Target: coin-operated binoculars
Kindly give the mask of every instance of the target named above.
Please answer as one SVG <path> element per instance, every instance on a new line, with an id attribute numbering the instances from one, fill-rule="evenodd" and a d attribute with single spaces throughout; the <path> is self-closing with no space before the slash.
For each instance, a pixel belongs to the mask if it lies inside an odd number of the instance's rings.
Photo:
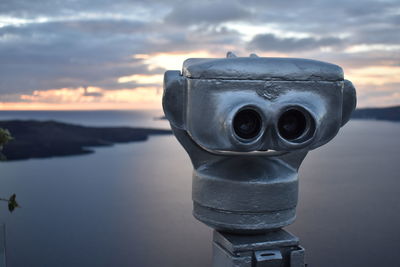
<path id="1" fill-rule="evenodd" d="M 183 63 L 183 71 L 166 71 L 164 79 L 163 109 L 177 139 L 189 154 L 194 168 L 192 193 L 193 205 L 193 214 L 198 220 L 215 229 L 213 244 L 213 266 L 218 267 L 232 266 L 245 267 L 263 266 L 304 267 L 304 249 L 299 247 L 299 239 L 281 228 L 294 222 L 298 195 L 298 170 L 308 151 L 324 145 L 331 140 L 348 120 L 356 105 L 356 92 L 351 82 L 344 79 L 342 70 L 339 66 L 319 61 L 293 58 L 262 58 L 253 54 L 248 57 L 237 57 L 229 52 L 226 58 L 190 58 Z"/>

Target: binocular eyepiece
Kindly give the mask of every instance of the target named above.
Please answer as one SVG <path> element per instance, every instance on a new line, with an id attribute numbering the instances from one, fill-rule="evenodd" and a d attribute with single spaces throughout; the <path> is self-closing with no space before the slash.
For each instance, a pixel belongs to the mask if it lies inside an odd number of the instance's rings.
<path id="1" fill-rule="evenodd" d="M 244 141 L 242 142 L 250 141 L 259 136 L 262 132 L 262 128 L 263 124 L 262 119 L 258 112 L 255 110 L 250 108 L 246 108 L 239 111 L 234 117 L 233 121 L 233 125 L 234 132 L 237 136 L 239 140 Z"/>
<path id="2" fill-rule="evenodd" d="M 309 112 L 299 107 L 290 107 L 275 118 L 276 124 L 271 126 L 276 128 L 273 130 L 277 133 L 278 137 L 288 142 L 300 143 L 308 140 L 315 134 L 315 121 Z M 252 107 L 247 107 L 238 111 L 234 116 L 232 124 L 233 130 L 238 140 L 245 143 L 250 142 L 264 133 L 266 127 L 262 117 L 256 109 Z"/>

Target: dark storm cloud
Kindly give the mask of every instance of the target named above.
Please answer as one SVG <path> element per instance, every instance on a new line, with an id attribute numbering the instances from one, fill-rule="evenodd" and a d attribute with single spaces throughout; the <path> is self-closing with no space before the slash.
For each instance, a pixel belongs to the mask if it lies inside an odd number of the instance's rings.
<path id="1" fill-rule="evenodd" d="M 238 4 L 234 1 L 198 1 L 192 2 L 186 1 L 177 5 L 173 10 L 165 19 L 166 22 L 169 22 L 182 25 L 203 24 L 212 24 L 249 18 L 251 14 L 245 7 Z"/>
<path id="2" fill-rule="evenodd" d="M 396 25 L 391 26 L 379 24 L 368 27 L 364 27 L 360 29 L 353 37 L 354 43 L 373 44 L 377 44 L 400 45 L 400 22 Z"/>
<path id="3" fill-rule="evenodd" d="M 159 52 L 187 51 L 212 49 L 216 51 L 221 48 L 221 55 L 224 51 L 221 45 L 232 43 L 238 43 L 239 37 L 238 33 L 224 28 L 217 28 L 209 26 L 190 31 L 185 31 L 174 26 L 161 31 L 162 23 L 145 23 L 140 21 L 124 20 L 109 20 L 83 20 L 26 24 L 21 26 L 7 26 L 0 29 L 0 92 L 27 93 L 39 89 L 48 89 L 66 87 L 77 87 L 86 85 L 102 87 L 106 89 L 116 89 L 127 86 L 136 87 L 135 83 L 121 84 L 117 83 L 118 77 L 136 74 L 146 74 L 163 73 L 163 69 L 155 69 L 149 70 L 147 65 L 141 60 L 132 58 L 133 54 L 143 54 Z M 214 45 L 220 47 L 213 49 Z"/>
<path id="4" fill-rule="evenodd" d="M 204 26 L 206 27 L 201 27 L 191 30 L 183 30 L 179 28 L 172 30 L 150 33 L 147 35 L 152 38 L 146 39 L 146 44 L 141 47 L 138 51 L 138 53 L 167 52 L 172 52 L 176 51 L 185 52 L 190 52 L 196 50 L 201 50 L 224 54 L 226 53 L 225 45 L 238 45 L 242 44 L 241 38 L 241 34 L 236 31 L 230 30 L 224 27 L 219 27 L 219 28 Z"/>
<path id="5" fill-rule="evenodd" d="M 326 53 L 315 53 L 313 57 L 315 59 L 317 59 L 338 64 L 345 68 L 361 68 L 371 66 L 396 66 L 400 63 L 399 52 L 397 51 L 380 51 L 378 52 L 369 52 L 347 53 L 336 52 Z"/>
<path id="6" fill-rule="evenodd" d="M 113 13 L 117 15 L 132 13 L 139 8 L 148 6 L 151 8 L 156 7 L 166 6 L 163 1 L 141 0 L 116 0 L 114 1 L 104 0 L 36 0 L 38 1 L 31 0 L 2 0 L 0 3 L 0 14 L 9 16 L 13 16 L 21 18 L 33 18 L 43 16 L 75 16 L 84 13 L 98 13 L 102 14 L 107 13 Z"/>
<path id="7" fill-rule="evenodd" d="M 328 47 L 337 46 L 343 43 L 343 40 L 335 37 L 327 37 L 319 39 L 309 37 L 307 38 L 279 38 L 272 34 L 259 34 L 254 37 L 249 44 L 249 49 L 254 49 L 260 51 L 267 51 L 290 52 L 308 50 L 310 50 L 322 47 Z"/>
<path id="8" fill-rule="evenodd" d="M 134 31 L 140 33 L 143 25 L 135 22 L 94 22 L 77 21 L 73 22 L 62 22 L 31 24 L 21 27 L 11 26 L 0 28 L 0 36 L 7 39 L 0 44 L 1 61 L 0 66 L 0 90 L 18 93 L 39 89 L 45 89 L 65 87 L 73 87 L 88 85 L 115 88 L 122 86 L 117 83 L 117 78 L 134 73 L 150 73 L 147 67 L 138 60 L 131 57 L 135 50 L 143 41 L 140 35 L 132 34 Z"/>
<path id="9" fill-rule="evenodd" d="M 373 0 L 354 1 L 342 0 L 330 1 L 332 0 L 296 0 L 284 1 L 274 0 L 270 1 L 256 0 L 250 0 L 246 1 L 242 0 L 243 5 L 251 6 L 258 11 L 253 14 L 251 22 L 256 23 L 270 23 L 275 25 L 279 25 L 279 29 L 295 32 L 312 33 L 318 35 L 324 35 L 328 34 L 332 36 L 337 35 L 346 34 L 357 43 L 374 43 L 379 42 L 370 35 L 362 34 L 361 31 L 367 31 L 370 29 L 377 29 L 377 33 L 382 33 L 388 30 L 392 33 L 387 35 L 386 43 L 396 43 L 400 34 L 399 20 L 400 1 L 396 0 L 385 0 L 381 1 Z"/>
<path id="10" fill-rule="evenodd" d="M 351 1 L 345 0 L 338 0 L 334 1 L 328 0 L 290 0 L 286 1 L 274 0 L 265 1 L 261 0 L 241 0 L 243 5 L 251 6 L 257 10 L 256 14 L 253 18 L 265 21 L 284 23 L 282 25 L 292 25 L 299 29 L 315 28 L 316 29 L 338 25 L 354 25 L 363 26 L 359 23 L 374 23 L 378 21 L 384 22 L 387 21 L 387 15 L 391 14 L 398 9 L 400 5 L 397 0 L 380 1 L 376 0 Z M 336 30 L 346 30 L 340 28 Z"/>

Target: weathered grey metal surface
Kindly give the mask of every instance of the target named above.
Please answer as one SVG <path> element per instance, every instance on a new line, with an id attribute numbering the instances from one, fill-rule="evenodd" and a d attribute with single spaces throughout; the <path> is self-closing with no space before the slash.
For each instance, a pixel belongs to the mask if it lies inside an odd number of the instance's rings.
<path id="1" fill-rule="evenodd" d="M 262 251 L 258 251 L 254 252 L 254 256 L 255 266 L 260 267 L 281 267 L 283 259 L 282 254 L 279 250 L 266 250 Z"/>
<path id="2" fill-rule="evenodd" d="M 165 114 L 170 123 L 176 137 L 188 153 L 194 166 L 193 177 L 193 187 L 194 217 L 216 229 L 234 232 L 261 232 L 283 227 L 294 221 L 298 195 L 298 169 L 307 152 L 329 142 L 348 120 L 356 104 L 355 90 L 351 82 L 343 79 L 343 71 L 339 66 L 314 60 L 285 58 L 237 57 L 230 52 L 225 59 L 189 59 L 184 62 L 183 71 L 169 71 L 165 72 L 163 104 Z"/>
<path id="3" fill-rule="evenodd" d="M 275 267 L 304 267 L 304 249 L 300 247 L 298 238 L 286 231 L 282 230 L 257 235 L 238 235 L 225 233 L 214 231 L 213 244 L 213 266 L 218 267 Z"/>
<path id="4" fill-rule="evenodd" d="M 343 94 L 343 109 L 344 111 L 348 110 L 353 111 L 355 108 L 357 103 L 356 92 L 355 88 L 351 82 L 347 80 L 344 81 Z M 346 123 L 347 123 L 351 116 L 351 112 L 343 112 L 342 115 L 342 126 Z"/>
<path id="5" fill-rule="evenodd" d="M 272 157 L 266 156 L 226 156 L 213 154 L 204 150 L 194 142 L 186 132 L 172 126 L 173 132 L 190 156 L 194 167 L 193 178 L 192 197 L 194 204 L 194 216 L 201 221 L 216 229 L 243 232 L 254 232 L 283 227 L 293 222 L 295 218 L 295 207 L 297 203 L 298 186 L 297 169 L 307 152 L 303 150 Z"/>
<path id="6" fill-rule="evenodd" d="M 314 60 L 294 58 L 273 58 L 251 57 L 230 57 L 228 60 L 224 58 L 195 58 L 187 59 L 183 64 L 183 76 L 194 79 L 236 79 L 245 80 L 267 80 L 302 81 L 308 81 L 312 80 L 321 81 L 343 81 L 343 70 L 339 66 L 332 64 Z"/>

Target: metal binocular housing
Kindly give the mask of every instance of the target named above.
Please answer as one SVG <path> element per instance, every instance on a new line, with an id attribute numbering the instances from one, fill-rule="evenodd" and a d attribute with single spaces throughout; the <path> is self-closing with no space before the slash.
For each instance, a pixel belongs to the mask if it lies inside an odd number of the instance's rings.
<path id="1" fill-rule="evenodd" d="M 312 60 L 293 58 L 265 58 L 252 55 L 248 57 L 237 57 L 228 53 L 228 58 L 191 58 L 184 62 L 182 71 L 166 71 L 164 79 L 163 109 L 176 137 L 188 153 L 194 167 L 192 196 L 194 207 L 193 214 L 197 219 L 218 230 L 242 233 L 264 232 L 291 224 L 295 218 L 295 211 L 298 200 L 298 170 L 303 159 L 309 151 L 325 144 L 335 137 L 339 130 L 349 119 L 356 105 L 356 92 L 351 82 L 344 79 L 342 68 L 333 64 Z"/>

